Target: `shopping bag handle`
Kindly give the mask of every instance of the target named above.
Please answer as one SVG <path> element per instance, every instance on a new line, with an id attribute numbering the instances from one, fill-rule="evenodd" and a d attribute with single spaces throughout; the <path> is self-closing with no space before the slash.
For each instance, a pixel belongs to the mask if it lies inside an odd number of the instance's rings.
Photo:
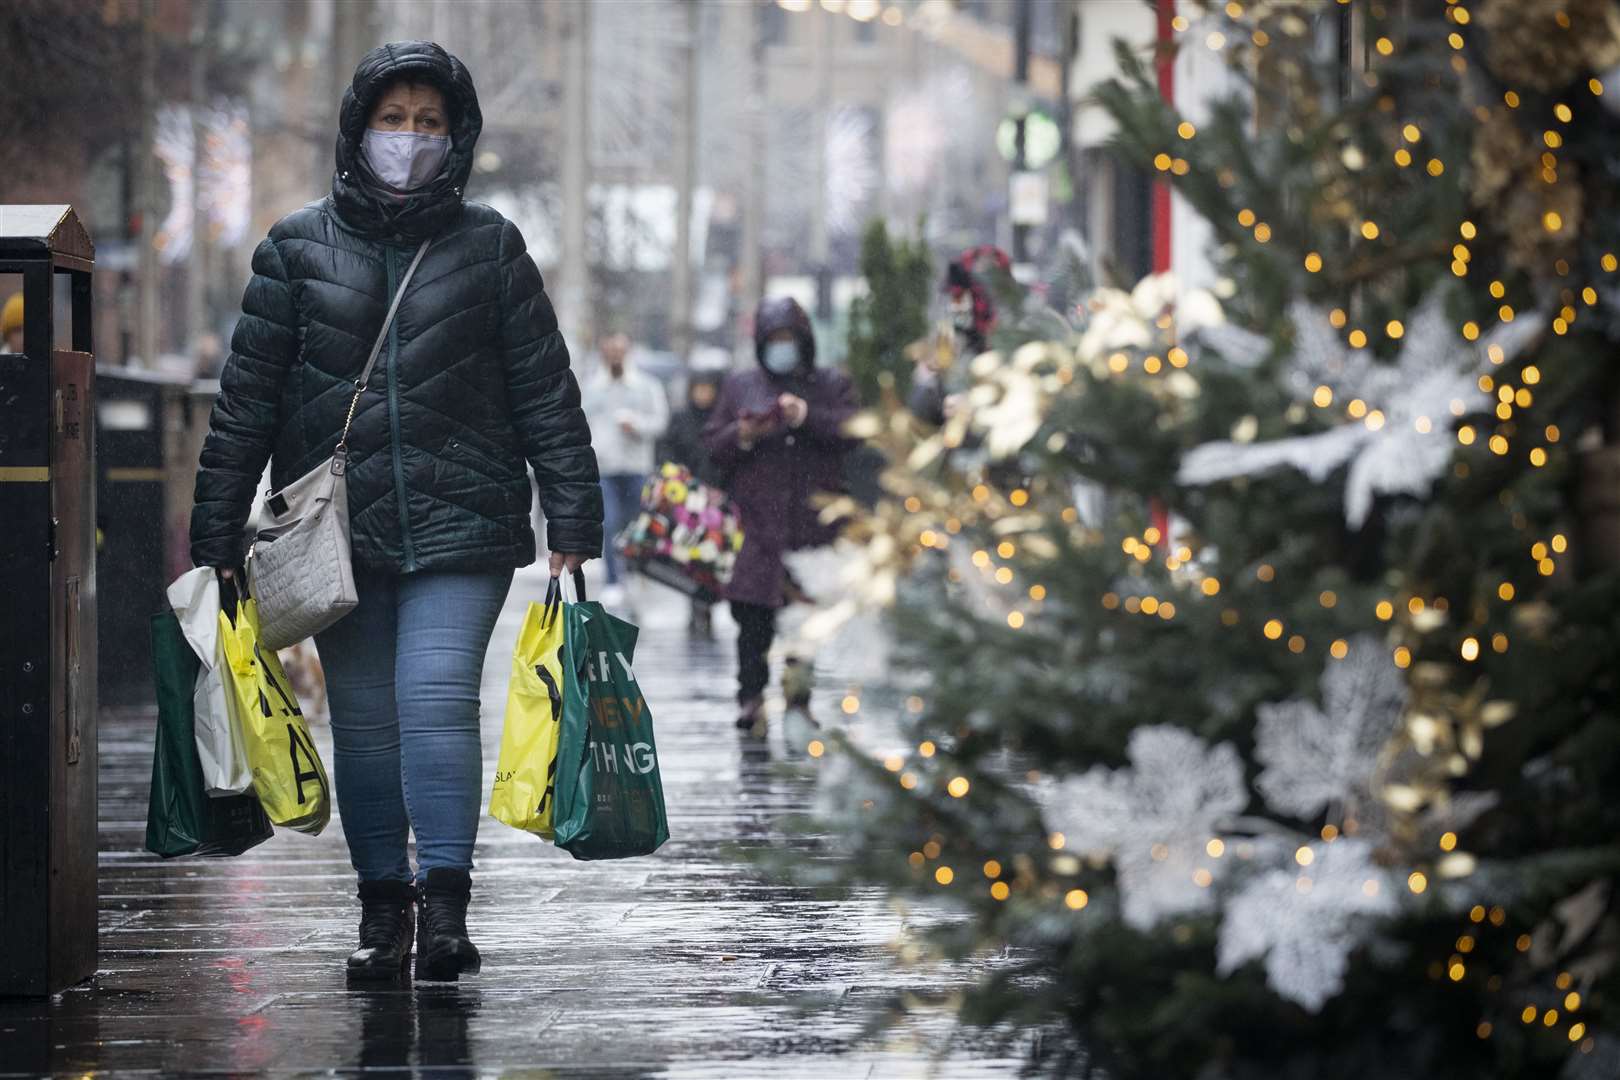
<path id="1" fill-rule="evenodd" d="M 549 580 L 547 592 L 543 606 L 542 625 L 548 625 L 559 611 L 564 600 L 560 575 L 553 575 Z M 572 574 L 572 583 L 575 594 L 575 602 L 585 602 L 587 598 L 585 576 L 581 570 L 576 569 Z"/>
<path id="2" fill-rule="evenodd" d="M 582 570 L 575 569 L 571 575 L 571 582 L 575 596 L 572 602 L 581 603 L 588 601 L 585 576 Z M 561 601 L 561 576 L 553 574 L 549 581 L 547 596 L 548 607 L 554 595 Z"/>
<path id="3" fill-rule="evenodd" d="M 554 576 L 549 579 L 548 587 L 543 605 L 541 620 L 541 626 L 549 626 L 560 610 L 561 604 L 561 593 L 559 577 Z"/>
<path id="4" fill-rule="evenodd" d="M 224 577 L 219 571 L 219 567 L 214 570 L 219 589 L 221 609 L 231 625 L 235 626 L 238 608 L 246 596 L 246 588 L 244 580 L 245 570 L 241 567 L 236 567 L 231 578 Z"/>

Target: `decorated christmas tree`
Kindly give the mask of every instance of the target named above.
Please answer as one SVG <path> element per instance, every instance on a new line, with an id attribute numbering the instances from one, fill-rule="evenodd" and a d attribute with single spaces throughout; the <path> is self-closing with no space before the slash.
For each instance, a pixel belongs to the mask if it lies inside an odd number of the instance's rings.
<path id="1" fill-rule="evenodd" d="M 861 603 L 887 606 L 898 650 L 890 683 L 851 689 L 849 735 L 827 740 L 819 808 L 847 856 L 811 870 L 956 908 L 962 917 L 931 920 L 908 954 L 985 959 L 972 989 L 940 996 L 967 1024 L 1045 1029 L 1036 1063 L 1053 1074 L 1122 1077 L 1607 1077 L 1620 1074 L 1615 877 L 1620 865 L 1620 740 L 1615 667 L 1620 654 L 1619 409 L 1620 12 L 1607 1 L 1410 4 L 1272 4 L 1218 4 L 1178 19 L 1176 48 L 1220 49 L 1246 86 L 1195 126 L 1159 98 L 1150 57 L 1121 53 L 1127 77 L 1100 90 L 1124 148 L 1174 186 L 1213 226 L 1219 275 L 1206 292 L 1158 276 L 1055 313 L 1030 300 L 1003 319 L 993 349 L 952 368 L 959 404 L 941 431 L 923 431 L 900 413 L 865 417 L 865 432 L 889 450 L 888 498 L 854 525 L 848 599 L 810 627 L 826 634 Z M 891 713 L 905 742 L 884 743 Z"/>

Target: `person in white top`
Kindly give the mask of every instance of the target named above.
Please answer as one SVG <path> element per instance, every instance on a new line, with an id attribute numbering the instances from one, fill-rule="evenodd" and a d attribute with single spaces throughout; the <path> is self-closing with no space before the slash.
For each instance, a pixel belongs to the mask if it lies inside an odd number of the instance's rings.
<path id="1" fill-rule="evenodd" d="M 604 499 L 604 546 L 608 596 L 619 595 L 624 567 L 616 549 L 616 536 L 638 513 L 641 489 L 647 476 L 655 469 L 654 444 L 668 426 L 669 410 L 665 389 L 657 379 L 637 369 L 630 359 L 631 339 L 621 331 L 607 334 L 598 342 L 600 364 L 582 387 L 583 408 L 588 418 L 599 465 Z"/>

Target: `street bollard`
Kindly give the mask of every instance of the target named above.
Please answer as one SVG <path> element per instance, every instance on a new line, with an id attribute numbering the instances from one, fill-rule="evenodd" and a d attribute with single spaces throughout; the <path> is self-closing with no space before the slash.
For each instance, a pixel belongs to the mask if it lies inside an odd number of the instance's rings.
<path id="1" fill-rule="evenodd" d="M 94 975 L 97 960 L 96 589 L 94 550 L 94 366 L 91 341 L 91 279 L 94 251 L 87 233 L 70 206 L 0 205 L 0 273 L 22 276 L 24 305 L 23 353 L 0 353 L 0 682 L 0 995 L 48 995 Z M 63 314 L 71 328 L 66 341 L 56 341 L 56 321 Z"/>

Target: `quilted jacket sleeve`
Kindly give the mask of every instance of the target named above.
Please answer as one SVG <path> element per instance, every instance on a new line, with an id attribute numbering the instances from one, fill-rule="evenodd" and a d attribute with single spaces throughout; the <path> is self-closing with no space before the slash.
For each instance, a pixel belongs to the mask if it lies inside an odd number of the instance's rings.
<path id="1" fill-rule="evenodd" d="M 269 460 L 277 434 L 278 407 L 287 373 L 297 356 L 297 324 L 287 272 L 272 239 L 261 241 L 252 258 L 253 275 L 244 294 L 241 317 L 234 330 L 231 353 L 222 372 L 220 392 L 213 407 L 196 478 L 190 532 L 191 558 L 199 566 L 238 566 L 244 561 L 244 530 L 256 486 Z"/>
<path id="2" fill-rule="evenodd" d="M 516 226 L 507 221 L 500 237 L 502 349 L 511 414 L 523 453 L 535 473 L 547 526 L 547 548 L 554 552 L 600 556 L 603 538 L 603 504 L 596 459 L 576 377 L 570 369 L 569 355 L 541 277 Z"/>

